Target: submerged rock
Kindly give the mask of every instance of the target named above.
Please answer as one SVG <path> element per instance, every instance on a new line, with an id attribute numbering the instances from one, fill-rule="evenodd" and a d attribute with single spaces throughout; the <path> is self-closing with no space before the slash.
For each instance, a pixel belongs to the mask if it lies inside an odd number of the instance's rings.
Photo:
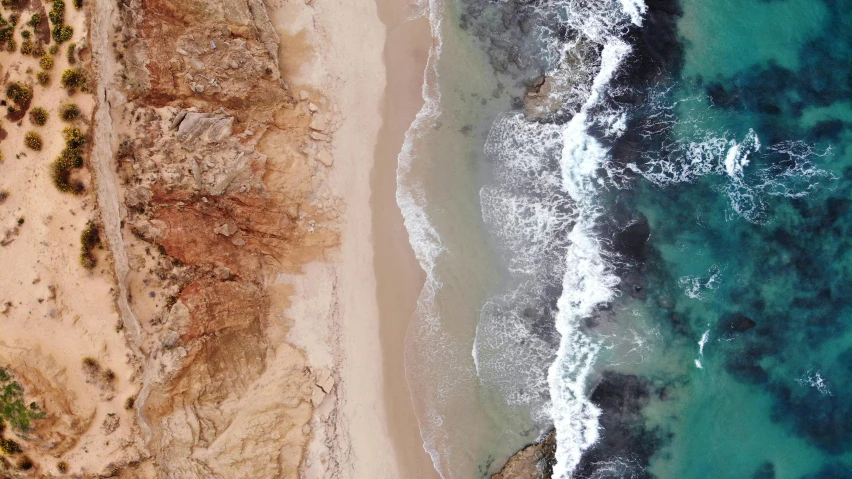
<path id="1" fill-rule="evenodd" d="M 555 430 L 551 430 L 543 440 L 537 443 L 529 445 L 513 455 L 499 473 L 493 475 L 490 479 L 531 479 L 550 478 L 552 475 L 552 469 L 555 461 L 556 441 L 556 437 Z"/>

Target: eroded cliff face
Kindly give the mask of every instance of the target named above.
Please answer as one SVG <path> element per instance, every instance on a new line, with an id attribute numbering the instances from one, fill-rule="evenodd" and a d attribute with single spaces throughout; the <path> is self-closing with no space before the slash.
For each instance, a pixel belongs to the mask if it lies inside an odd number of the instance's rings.
<path id="1" fill-rule="evenodd" d="M 141 419 L 150 425 L 149 448 L 159 476 L 180 478 L 297 477 L 309 434 L 312 411 L 334 385 L 334 378 L 310 369 L 303 353 L 286 342 L 287 326 L 283 312 L 288 304 L 288 287 L 275 281 L 280 273 L 297 273 L 306 262 L 330 257 L 340 238 L 335 224 L 342 206 L 323 186 L 332 160 L 324 145 L 334 121 L 316 110 L 317 94 L 302 90 L 294 97 L 278 65 L 279 40 L 261 0 L 227 0 L 168 2 L 160 0 L 122 0 L 116 12 L 112 43 L 116 87 L 108 98 L 113 124 L 115 163 L 123 199 L 122 228 L 130 269 L 127 279 L 128 299 L 143 331 L 141 349 L 147 359 L 145 381 L 139 403 Z"/>

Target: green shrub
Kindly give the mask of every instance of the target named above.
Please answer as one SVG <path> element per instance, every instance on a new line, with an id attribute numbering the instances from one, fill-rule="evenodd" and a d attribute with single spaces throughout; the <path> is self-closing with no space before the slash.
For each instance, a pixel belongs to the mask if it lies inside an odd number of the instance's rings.
<path id="1" fill-rule="evenodd" d="M 35 28 L 40 24 L 41 20 L 41 14 L 39 13 L 34 13 L 31 18 L 27 23 L 29 25 L 34 28 Z"/>
<path id="2" fill-rule="evenodd" d="M 27 39 L 26 39 L 21 43 L 21 47 L 20 50 L 23 55 L 31 55 L 34 49 L 34 44 L 31 40 Z"/>
<path id="3" fill-rule="evenodd" d="M 64 88 L 72 88 L 85 86 L 86 82 L 86 78 L 85 74 L 81 69 L 75 68 L 69 68 L 64 71 L 61 78 L 61 83 Z"/>
<path id="4" fill-rule="evenodd" d="M 49 82 L 50 76 L 48 72 L 44 71 L 39 71 L 36 75 L 37 80 L 40 85 L 47 85 Z"/>
<path id="5" fill-rule="evenodd" d="M 60 106 L 59 111 L 59 115 L 62 120 L 69 122 L 75 120 L 81 116 L 81 112 L 79 108 L 76 104 L 72 103 L 67 103 Z"/>
<path id="6" fill-rule="evenodd" d="M 55 43 L 49 47 L 49 52 L 52 56 L 53 55 L 57 54 L 59 50 L 59 46 Z"/>
<path id="7" fill-rule="evenodd" d="M 100 243 L 99 228 L 94 222 L 89 221 L 81 234 L 80 240 L 81 244 L 80 262 L 83 267 L 87 269 L 93 269 L 96 265 L 96 259 L 91 251 Z M 95 359 L 89 357 L 83 358 L 84 368 L 94 371 L 100 369 Z M 110 370 L 104 372 L 104 378 L 108 381 L 112 381 L 116 374 Z"/>
<path id="8" fill-rule="evenodd" d="M 42 148 L 43 144 L 41 136 L 35 131 L 30 131 L 25 134 L 24 140 L 24 144 L 29 148 L 33 150 L 40 151 Z"/>
<path id="9" fill-rule="evenodd" d="M 40 107 L 35 107 L 30 110 L 29 115 L 31 123 L 32 123 L 38 126 L 44 126 L 49 118 L 49 113 L 44 108 Z"/>
<path id="10" fill-rule="evenodd" d="M 81 194 L 84 189 L 82 184 L 78 182 L 72 183 L 70 178 L 72 169 L 77 167 L 72 160 L 61 155 L 55 159 L 51 166 L 51 178 L 56 188 L 60 191 L 66 193 Z"/>
<path id="11" fill-rule="evenodd" d="M 30 100 L 32 97 L 32 89 L 28 86 L 20 82 L 11 82 L 7 88 L 6 96 L 16 103 L 20 104 Z"/>
<path id="12" fill-rule="evenodd" d="M 72 65 L 76 63 L 76 43 L 72 43 L 68 45 L 67 54 L 67 58 L 68 62 Z"/>
<path id="13" fill-rule="evenodd" d="M 1 387 L 0 388 L 0 416 L 10 424 L 14 429 L 25 432 L 30 430 L 31 420 L 46 418 L 46 414 L 34 403 L 28 407 L 24 402 L 23 388 L 14 380 L 6 370 L 3 370 L 3 378 L 0 378 Z M 0 443 L 0 449 L 6 449 Z"/>
<path id="14" fill-rule="evenodd" d="M 28 30 L 24 30 L 21 32 L 21 36 L 25 39 L 29 39 L 31 36 L 31 32 Z"/>
<path id="15" fill-rule="evenodd" d="M 2 438 L 0 441 L 0 449 L 4 453 L 8 455 L 20 453 L 22 451 L 20 445 L 15 441 L 11 439 Z"/>
<path id="16" fill-rule="evenodd" d="M 49 20 L 55 25 L 61 25 L 64 21 L 65 4 L 63 0 L 54 0 L 52 9 L 48 14 Z"/>
<path id="17" fill-rule="evenodd" d="M 75 8 L 79 10 L 80 9 L 83 7 L 83 0 L 74 0 L 74 2 Z"/>
<path id="18" fill-rule="evenodd" d="M 54 65 L 54 60 L 52 56 L 47 55 L 43 55 L 40 59 L 39 64 L 42 69 L 46 70 L 50 70 Z"/>
<path id="19" fill-rule="evenodd" d="M 63 136 L 65 140 L 67 148 L 78 149 L 85 144 L 85 137 L 82 132 L 78 127 L 73 126 L 69 126 L 62 129 Z"/>
<path id="20" fill-rule="evenodd" d="M 58 24 L 53 27 L 52 32 L 53 39 L 58 43 L 63 43 L 70 40 L 73 36 L 73 28 L 68 25 L 64 25 Z"/>
<path id="21" fill-rule="evenodd" d="M 12 26 L 16 26 L 20 18 L 20 17 L 17 13 L 13 13 L 15 14 L 10 15 L 9 19 L 8 23 Z"/>

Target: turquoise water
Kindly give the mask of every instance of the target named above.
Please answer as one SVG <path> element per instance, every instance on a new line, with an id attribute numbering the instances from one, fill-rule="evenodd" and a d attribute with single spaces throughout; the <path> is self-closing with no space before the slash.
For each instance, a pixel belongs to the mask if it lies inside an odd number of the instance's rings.
<path id="1" fill-rule="evenodd" d="M 652 432 L 655 441 L 643 475 L 670 478 L 852 478 L 852 297 L 850 240 L 852 189 L 849 183 L 852 164 L 852 2 L 830 0 L 683 0 L 678 30 L 684 46 L 683 68 L 671 75 L 645 105 L 632 112 L 634 128 L 653 133 L 642 139 L 646 152 L 629 160 L 640 175 L 633 184 L 628 208 L 648 219 L 649 232 L 642 298 L 620 298 L 619 324 L 631 321 L 645 328 L 638 341 L 644 354 L 614 366 L 612 357 L 602 356 L 599 367 L 650 379 L 650 395 L 637 426 Z M 623 190 L 612 201 L 624 201 Z M 706 333 L 703 352 L 698 344 Z M 630 349 L 624 344 L 613 351 Z"/>

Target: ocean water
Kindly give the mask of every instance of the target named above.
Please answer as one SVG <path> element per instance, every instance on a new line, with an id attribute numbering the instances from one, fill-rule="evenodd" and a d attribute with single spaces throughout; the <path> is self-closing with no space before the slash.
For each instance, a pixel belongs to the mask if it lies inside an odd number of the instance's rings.
<path id="1" fill-rule="evenodd" d="M 555 427 L 558 445 L 553 477 L 768 478 L 852 478 L 852 287 L 848 229 L 852 228 L 852 2 L 845 0 L 554 0 L 520 1 L 434 0 L 423 9 L 431 18 L 436 41 L 423 89 L 427 103 L 411 130 L 400 160 L 398 197 L 415 250 L 429 277 L 408 337 L 406 365 L 425 446 L 443 477 L 485 477 L 499 468 L 511 452 Z M 523 115 L 523 94 L 541 73 L 553 79 L 554 110 L 542 121 L 532 121 Z"/>

